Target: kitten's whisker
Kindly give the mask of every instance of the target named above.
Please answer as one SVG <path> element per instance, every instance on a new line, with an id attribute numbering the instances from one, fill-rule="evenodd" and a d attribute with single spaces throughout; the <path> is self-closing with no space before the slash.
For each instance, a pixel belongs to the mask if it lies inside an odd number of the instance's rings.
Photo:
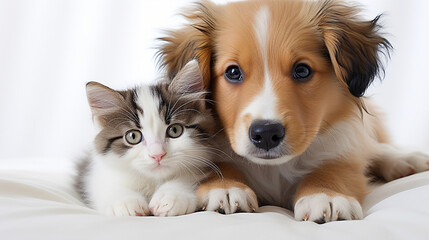
<path id="1" fill-rule="evenodd" d="M 190 165 L 201 173 L 202 176 L 206 177 L 207 175 L 206 171 L 204 171 L 197 165 L 193 162 L 188 159 L 183 159 L 181 160 L 185 162 L 183 163 L 186 163 Z"/>
<path id="2" fill-rule="evenodd" d="M 171 102 L 173 94 L 172 96 L 170 93 L 169 98 L 169 102 L 167 107 L 166 116 L 168 119 L 170 116 L 171 106 Z"/>
<path id="3" fill-rule="evenodd" d="M 221 128 L 220 130 L 212 135 L 212 138 L 216 136 L 224 130 L 226 128 Z"/>
<path id="4" fill-rule="evenodd" d="M 175 160 L 185 167 L 191 173 L 192 173 L 194 178 L 199 182 L 199 179 L 205 179 L 207 176 L 207 171 L 203 171 L 200 167 L 201 166 L 195 165 L 197 164 L 191 161 L 187 158 L 180 157 L 179 159 L 173 158 L 171 158 Z M 197 178 L 195 173 L 190 169 L 192 168 L 199 171 L 203 177 L 201 177 Z M 189 164 L 191 166 L 189 166 L 185 164 Z"/>
<path id="5" fill-rule="evenodd" d="M 204 163 L 204 165 L 213 164 L 211 161 L 200 156 L 184 154 L 182 153 L 180 154 L 181 160 L 185 161 L 189 161 L 188 158 L 192 158 Z M 194 164 L 196 163 L 192 163 L 196 168 L 198 166 Z M 198 158 L 199 157 L 201 158 Z"/>
<path id="6" fill-rule="evenodd" d="M 171 118 L 172 112 L 171 112 L 175 107 L 180 100 L 186 95 L 186 93 L 182 93 L 175 102 L 171 108 L 169 108 L 168 115 L 167 114 L 168 118 Z"/>
<path id="7" fill-rule="evenodd" d="M 180 160 L 189 162 L 190 163 L 196 167 L 195 163 L 189 161 L 189 158 L 200 162 L 214 170 L 218 175 L 222 175 L 218 166 L 208 159 L 205 158 L 201 156 L 184 154 L 185 153 L 180 153 Z"/>
<path id="8" fill-rule="evenodd" d="M 123 101 L 125 105 L 128 109 L 130 111 L 127 111 L 133 118 L 138 124 L 139 120 L 137 113 L 135 112 L 134 111 L 125 101 Z M 133 99 L 136 97 L 136 95 L 137 94 L 133 93 L 134 95 Z M 127 110 L 125 109 L 123 108 L 123 110 Z M 138 110 L 136 109 L 135 109 L 136 111 Z M 133 101 L 134 101 L 134 100 L 131 100 Z"/>
<path id="9" fill-rule="evenodd" d="M 110 120 L 105 124 L 108 125 L 112 122 L 118 120 L 124 120 L 120 122 L 115 126 L 113 127 L 116 128 L 120 125 L 130 121 L 130 119 L 126 118 L 116 117 L 118 118 L 114 118 Z"/>
<path id="10" fill-rule="evenodd" d="M 179 161 L 179 163 L 180 165 L 178 166 L 182 166 L 184 169 L 190 173 L 196 182 L 200 183 L 200 180 L 199 179 L 191 169 L 189 169 L 189 167 L 184 164 L 185 163 Z"/>
<path id="11" fill-rule="evenodd" d="M 199 161 L 203 163 L 207 166 L 211 168 L 219 177 L 223 179 L 223 175 L 222 175 L 221 171 L 217 165 L 208 159 L 205 158 L 200 156 L 192 155 L 183 154 L 181 155 L 185 158 L 181 159 L 183 160 L 187 158 L 188 158 Z M 184 160 L 187 161 L 189 162 L 189 160 Z"/>
<path id="12" fill-rule="evenodd" d="M 124 100 L 123 102 L 126 107 L 127 105 L 128 110 L 121 106 L 120 106 L 113 101 L 103 99 L 101 100 L 107 103 L 111 104 L 127 113 L 128 115 L 121 113 L 122 114 L 125 116 L 131 118 L 129 119 L 138 122 L 138 118 L 136 114 L 132 111 L 128 111 L 131 110 L 130 108 Z"/>
<path id="13" fill-rule="evenodd" d="M 186 111 L 190 111 L 195 112 L 199 114 L 204 114 L 199 111 L 195 109 L 184 109 L 182 110 L 181 110 L 174 114 L 176 117 L 181 115 L 182 114 L 188 112 Z"/>
<path id="14" fill-rule="evenodd" d="M 217 156 L 221 159 L 223 159 L 223 156 L 221 154 L 214 152 L 212 152 L 208 150 L 204 150 L 204 151 L 209 152 L 211 152 L 209 153 Z M 200 152 L 202 151 L 196 150 L 188 150 L 188 152 Z M 231 160 L 233 160 L 233 158 L 227 155 L 225 156 L 227 157 Z"/>
<path id="15" fill-rule="evenodd" d="M 225 129 L 223 128 L 221 129 L 215 133 L 211 135 L 210 134 L 207 138 L 206 136 L 209 134 L 198 134 L 195 136 L 205 136 L 206 140 L 207 139 L 211 139 L 215 137 Z"/>
<path id="16" fill-rule="evenodd" d="M 171 115 L 175 115 L 175 113 L 183 107 L 194 102 L 199 101 L 205 101 L 205 99 L 192 99 L 184 103 L 177 108 L 175 109 L 174 110 L 171 114 Z M 174 108 L 174 106 L 172 107 Z"/>
<path id="17" fill-rule="evenodd" d="M 135 122 L 133 118 L 126 114 L 122 112 L 118 112 L 119 114 L 126 118 L 127 121 Z"/>
<path id="18" fill-rule="evenodd" d="M 209 150 L 212 151 L 216 151 L 223 154 L 223 155 L 227 157 L 231 160 L 233 161 L 234 159 L 229 155 L 225 152 L 217 148 L 206 146 L 204 148 L 200 149 L 196 148 L 188 150 L 186 150 L 192 152 L 192 151 L 196 152 L 194 151 L 199 151 L 201 152 Z M 217 153 L 213 152 L 210 153 L 215 154 L 220 157 L 221 157 L 221 155 Z"/>

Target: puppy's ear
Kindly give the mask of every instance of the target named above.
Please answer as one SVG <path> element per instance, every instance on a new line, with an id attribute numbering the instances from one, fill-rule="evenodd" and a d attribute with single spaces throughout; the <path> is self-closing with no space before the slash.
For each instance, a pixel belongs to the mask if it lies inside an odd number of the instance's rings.
<path id="1" fill-rule="evenodd" d="M 182 68 L 192 59 L 197 59 L 200 65 L 200 69 L 203 76 L 203 88 L 208 89 L 210 85 L 213 41 L 213 37 L 216 24 L 216 5 L 209 1 L 202 1 L 189 11 L 183 15 L 190 22 L 181 29 L 166 32 L 168 35 L 159 39 L 164 42 L 157 54 L 159 58 L 161 65 L 166 68 L 169 78 L 173 79 Z"/>
<path id="2" fill-rule="evenodd" d="M 375 18 L 371 21 L 362 21 L 358 16 L 359 8 L 345 5 L 336 1 L 327 0 L 321 4 L 318 14 L 319 26 L 322 32 L 324 40 L 326 46 L 337 77 L 347 85 L 350 93 L 356 97 L 361 97 L 377 75 L 381 72 L 383 72 L 383 68 L 379 53 L 383 53 L 386 56 L 390 56 L 389 52 L 392 48 L 391 43 L 379 34 L 381 27 L 378 22 L 380 15 Z"/>

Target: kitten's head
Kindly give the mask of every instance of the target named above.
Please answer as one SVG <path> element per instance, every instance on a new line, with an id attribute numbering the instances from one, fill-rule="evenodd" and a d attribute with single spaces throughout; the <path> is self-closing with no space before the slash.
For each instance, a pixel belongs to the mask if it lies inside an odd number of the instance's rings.
<path id="1" fill-rule="evenodd" d="M 170 84 L 162 83 L 137 87 L 126 91 L 116 91 L 99 83 L 91 82 L 87 84 L 87 97 L 93 116 L 94 123 L 98 131 L 95 141 L 95 150 L 97 157 L 117 168 L 132 169 L 149 176 L 156 178 L 163 178 L 182 173 L 191 174 L 201 173 L 200 169 L 210 164 L 209 154 L 210 150 L 209 141 L 215 130 L 215 124 L 211 112 L 206 106 L 206 100 L 202 85 L 202 78 L 197 61 L 193 60 L 187 64 L 173 80 Z"/>

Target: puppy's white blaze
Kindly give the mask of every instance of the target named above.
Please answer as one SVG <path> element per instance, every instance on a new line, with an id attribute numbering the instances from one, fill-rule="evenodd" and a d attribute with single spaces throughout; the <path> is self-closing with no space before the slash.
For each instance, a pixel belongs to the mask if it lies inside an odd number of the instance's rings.
<path id="1" fill-rule="evenodd" d="M 141 87 L 137 93 L 137 105 L 142 107 L 143 115 L 139 113 L 139 119 L 142 126 L 152 126 L 149 128 L 143 128 L 143 134 L 146 141 L 149 144 L 156 142 L 164 142 L 165 132 L 165 127 L 164 120 L 160 118 L 159 111 L 158 107 L 160 102 L 156 102 L 157 98 L 153 97 L 149 87 Z"/>
<path id="2" fill-rule="evenodd" d="M 259 94 L 255 96 L 247 106 L 243 110 L 240 114 L 240 118 L 246 115 L 250 115 L 252 120 L 262 119 L 273 120 L 280 120 L 281 119 L 276 112 L 277 99 L 273 88 L 271 79 L 268 68 L 267 46 L 268 42 L 269 26 L 270 13 L 268 6 L 264 6 L 259 10 L 257 11 L 254 21 L 254 31 L 259 44 L 259 47 L 262 58 L 264 70 L 264 85 Z M 243 124 L 238 130 L 236 136 L 236 152 L 242 155 L 246 155 L 247 145 L 252 144 L 248 138 L 248 130 Z"/>
<path id="3" fill-rule="evenodd" d="M 261 47 L 262 55 L 262 56 L 266 58 L 263 60 L 266 60 L 267 41 L 268 37 L 269 23 L 270 14 L 269 10 L 267 6 L 263 6 L 256 14 L 255 16 L 254 25 L 254 30 L 260 46 Z"/>
<path id="4" fill-rule="evenodd" d="M 273 120 L 278 119 L 277 115 L 275 111 L 277 100 L 274 93 L 271 79 L 268 68 L 268 59 L 267 54 L 268 44 L 269 24 L 270 14 L 268 6 L 264 6 L 256 13 L 254 23 L 254 28 L 255 34 L 258 40 L 259 44 L 264 67 L 264 86 L 260 94 L 256 96 L 248 106 L 243 112 L 245 114 L 251 113 L 252 119 L 271 119 Z"/>

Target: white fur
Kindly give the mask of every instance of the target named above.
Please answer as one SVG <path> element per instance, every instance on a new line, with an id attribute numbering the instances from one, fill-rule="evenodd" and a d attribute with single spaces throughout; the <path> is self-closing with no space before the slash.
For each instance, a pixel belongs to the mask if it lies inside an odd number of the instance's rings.
<path id="1" fill-rule="evenodd" d="M 206 210 L 211 211 L 215 211 L 221 209 L 227 214 L 233 213 L 239 210 L 246 212 L 252 212 L 258 207 L 256 199 L 254 197 L 252 190 L 248 189 L 244 189 L 233 187 L 228 189 L 220 188 L 216 188 L 212 189 L 205 194 L 202 198 L 201 203 L 201 207 Z"/>
<path id="2" fill-rule="evenodd" d="M 266 54 L 267 52 L 268 35 L 269 31 L 269 26 L 270 14 L 269 9 L 267 6 L 263 6 L 256 12 L 254 22 L 254 30 L 260 46 L 260 50 L 264 60 L 264 64 L 266 64 L 267 58 Z"/>
<path id="3" fill-rule="evenodd" d="M 144 114 L 139 113 L 139 118 L 141 126 L 151 126 L 142 129 L 146 145 L 149 147 L 153 144 L 165 142 L 165 130 L 167 127 L 164 121 L 158 113 L 159 99 L 153 97 L 148 87 L 141 87 L 137 93 L 137 105 L 141 106 Z"/>
<path id="4" fill-rule="evenodd" d="M 134 211 L 143 214 L 149 213 L 149 210 L 147 200 L 154 191 L 158 184 L 150 179 L 143 176 L 134 171 L 130 171 L 129 167 L 126 167 L 127 163 L 115 164 L 119 158 L 113 154 L 108 154 L 104 157 L 100 157 L 96 154 L 94 154 L 91 169 L 86 178 L 86 192 L 91 205 L 98 211 L 107 215 L 127 215 L 126 212 L 128 208 L 130 215 L 135 215 Z M 139 202 L 141 209 L 136 209 L 135 208 L 140 206 L 135 202 Z M 126 206 L 135 207 L 130 209 Z"/>
<path id="5" fill-rule="evenodd" d="M 100 212 L 107 215 L 146 215 L 150 213 L 149 208 L 153 210 L 153 214 L 159 216 L 170 216 L 188 213 L 195 211 L 197 206 L 197 198 L 194 189 L 198 182 L 207 177 L 202 168 L 207 166 L 208 156 L 207 150 L 192 139 L 185 128 L 183 133 L 179 138 L 171 139 L 166 139 L 165 134 L 168 127 L 160 116 L 158 110 L 158 99 L 152 96 L 149 87 L 143 86 L 137 90 L 137 104 L 142 108 L 144 113 L 139 115 L 139 119 L 144 141 L 130 147 L 123 156 L 111 151 L 105 154 L 100 154 L 94 151 L 91 154 L 92 163 L 88 174 L 84 176 L 87 197 L 91 205 Z M 166 154 L 159 163 L 154 159 L 150 157 L 151 152 L 149 146 L 162 144 Z"/>
<path id="6" fill-rule="evenodd" d="M 101 210 L 103 213 L 109 216 L 140 216 L 149 215 L 148 205 L 146 199 L 143 197 L 137 194 L 132 194 L 124 196 L 120 199 L 118 199 L 114 202 L 113 202 L 105 208 Z"/>
<path id="7" fill-rule="evenodd" d="M 301 221 L 318 221 L 327 222 L 339 220 L 358 220 L 363 218 L 363 214 L 362 209 L 358 201 L 351 197 L 336 196 L 332 197 L 322 193 L 306 196 L 297 201 L 294 208 L 295 215 L 295 219 Z"/>
<path id="8" fill-rule="evenodd" d="M 149 207 L 154 216 L 175 216 L 195 212 L 197 208 L 198 204 L 198 199 L 195 193 L 195 185 L 188 184 L 190 183 L 177 180 L 173 180 L 165 183 L 160 186 L 154 194 L 149 204 Z"/>

